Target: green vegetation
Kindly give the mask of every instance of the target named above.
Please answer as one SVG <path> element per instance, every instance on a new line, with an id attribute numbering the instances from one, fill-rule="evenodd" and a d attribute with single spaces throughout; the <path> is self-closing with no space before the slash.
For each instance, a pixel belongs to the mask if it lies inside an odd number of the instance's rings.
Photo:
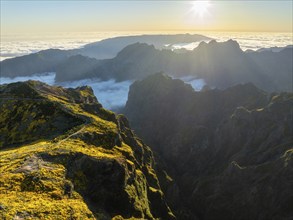
<path id="1" fill-rule="evenodd" d="M 138 140 L 129 128 L 117 117 L 113 113 L 103 109 L 96 100 L 90 88 L 86 87 L 75 89 L 64 89 L 60 87 L 50 87 L 40 82 L 25 82 L 1 87 L 0 97 L 7 97 L 1 103 L 2 114 L 0 120 L 1 129 L 0 172 L 0 219 L 7 219 L 19 218 L 28 219 L 140 219 L 144 218 L 151 219 L 165 216 L 174 217 L 171 211 L 163 200 L 163 194 L 153 199 L 149 199 L 149 185 L 156 191 L 161 191 L 153 166 L 153 157 L 148 147 Z M 27 89 L 26 94 L 35 94 L 32 96 L 25 96 L 25 101 L 17 92 L 11 93 L 12 85 L 16 91 L 18 86 Z M 160 214 L 152 208 L 151 203 L 165 204 Z"/>

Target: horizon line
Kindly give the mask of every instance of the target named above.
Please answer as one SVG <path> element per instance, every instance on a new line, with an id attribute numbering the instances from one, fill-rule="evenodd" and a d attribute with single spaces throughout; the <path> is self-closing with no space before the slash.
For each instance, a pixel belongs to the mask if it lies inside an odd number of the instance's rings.
<path id="1" fill-rule="evenodd" d="M 232 30 L 212 29 L 196 29 L 192 30 L 188 29 L 166 29 L 164 30 L 109 30 L 89 31 L 59 31 L 39 32 L 17 32 L 3 33 L 1 30 L 0 36 L 11 35 L 27 35 L 42 34 L 46 34 L 73 33 L 101 33 L 122 32 L 120 33 L 126 32 L 130 33 L 132 32 L 136 32 L 140 33 L 145 32 L 184 32 L 188 33 L 201 32 L 235 32 L 240 33 L 238 32 L 247 33 L 292 33 L 293 35 L 293 30 L 289 31 L 281 31 L 261 30 Z"/>

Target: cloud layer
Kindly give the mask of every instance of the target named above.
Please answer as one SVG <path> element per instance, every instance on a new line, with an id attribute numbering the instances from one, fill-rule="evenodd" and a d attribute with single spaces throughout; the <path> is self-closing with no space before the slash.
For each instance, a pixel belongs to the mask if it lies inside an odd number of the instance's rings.
<path id="1" fill-rule="evenodd" d="M 73 88 L 81 86 L 87 85 L 92 87 L 95 95 L 100 103 L 106 108 L 109 109 L 114 110 L 125 105 L 128 97 L 129 86 L 132 84 L 132 81 L 115 82 L 115 80 L 101 81 L 97 79 L 93 80 L 89 79 L 62 83 L 56 84 L 54 79 L 55 77 L 55 73 L 48 73 L 44 74 L 37 74 L 30 77 L 17 77 L 13 78 L 4 77 L 0 77 L 0 84 L 12 83 L 14 82 L 32 80 L 37 80 L 46 83 L 50 85 L 59 85 L 65 87 L 71 87 Z"/>
<path id="2" fill-rule="evenodd" d="M 85 79 L 87 80 L 82 80 L 70 82 L 63 83 L 57 84 L 66 87 L 73 87 L 73 88 L 81 86 L 87 85 L 92 87 L 95 95 L 100 103 L 106 108 L 112 110 L 114 110 L 125 105 L 128 97 L 129 86 L 132 84 L 132 81 L 115 82 L 115 80 L 101 81 L 97 79 L 95 80 Z"/>
<path id="3" fill-rule="evenodd" d="M 95 42 L 102 39 L 122 35 L 135 35 L 135 33 L 104 33 L 95 33 L 63 34 L 59 36 L 48 36 L 44 37 L 36 36 L 28 40 L 17 36 L 1 36 L 0 55 L 0 61 L 5 59 L 24 55 L 42 50 L 51 48 L 58 49 L 70 49 L 79 48 L 89 43 Z M 291 33 L 236 33 L 238 32 L 224 33 L 209 32 L 201 34 L 210 37 L 220 42 L 232 39 L 237 40 L 243 50 L 251 49 L 252 50 L 257 50 L 261 48 L 279 47 L 283 47 L 288 45 L 292 45 L 293 38 Z M 199 42 L 194 42 L 187 44 L 176 44 L 168 47 L 168 48 L 177 49 L 183 48 L 191 50 L 198 46 Z"/>
<path id="4" fill-rule="evenodd" d="M 15 82 L 21 82 L 29 80 L 37 80 L 43 82 L 44 82 L 50 85 L 54 85 L 55 82 L 54 77 L 55 79 L 55 73 L 44 73 L 42 74 L 36 74 L 32 76 L 29 77 L 25 76 L 17 77 L 13 78 L 5 77 L 0 77 L 0 84 L 7 84 Z"/>
<path id="5" fill-rule="evenodd" d="M 129 87 L 134 81 L 130 81 L 116 82 L 115 80 L 101 81 L 98 79 L 88 79 L 70 82 L 56 83 L 54 79 L 55 77 L 55 73 L 45 73 L 43 74 L 36 74 L 32 76 L 28 77 L 18 77 L 12 78 L 4 77 L 0 77 L 0 84 L 4 84 L 22 81 L 33 80 L 37 80 L 46 83 L 50 85 L 59 85 L 64 87 L 69 88 L 69 87 L 74 88 L 87 85 L 92 87 L 95 95 L 100 103 L 107 109 L 114 110 L 119 108 L 125 106 L 128 97 Z M 186 83 L 189 84 L 197 91 L 201 90 L 205 84 L 204 80 L 195 78 L 196 77 L 191 77 L 187 76 L 188 77 L 179 78 Z"/>
<path id="6" fill-rule="evenodd" d="M 204 80 L 203 79 L 199 79 L 193 76 L 188 76 L 184 77 L 178 78 L 183 81 L 187 84 L 190 84 L 195 91 L 200 91 L 206 84 Z"/>
<path id="7" fill-rule="evenodd" d="M 292 34 L 290 33 L 243 33 L 239 32 L 239 33 L 235 32 L 227 33 L 211 33 L 213 32 L 209 33 L 204 34 L 204 35 L 214 39 L 218 42 L 223 42 L 232 39 L 237 41 L 243 51 L 248 50 L 257 50 L 263 48 L 280 47 L 284 47 L 288 45 L 292 45 L 293 39 Z M 188 50 L 192 50 L 198 46 L 200 42 L 192 42 L 194 43 L 184 44 L 177 44 L 173 45 L 173 49 L 179 49 L 184 48 Z"/>

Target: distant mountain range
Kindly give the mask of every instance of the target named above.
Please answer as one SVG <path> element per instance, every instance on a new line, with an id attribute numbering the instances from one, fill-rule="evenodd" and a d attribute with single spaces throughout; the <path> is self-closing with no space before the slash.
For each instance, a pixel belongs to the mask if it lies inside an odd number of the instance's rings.
<path id="1" fill-rule="evenodd" d="M 121 51 L 125 47 L 132 44 L 137 43 L 145 43 L 150 45 L 154 45 L 158 49 L 172 49 L 174 44 L 198 42 L 203 41 L 211 40 L 211 38 L 202 35 L 194 34 L 175 34 L 171 35 L 165 34 L 167 35 L 148 35 L 128 36 L 124 36 L 111 38 L 102 40 L 98 42 L 92 43 L 86 45 L 80 49 L 74 50 L 73 49 L 74 53 L 83 55 L 98 59 L 107 59 L 115 57 L 119 51 Z"/>
<path id="2" fill-rule="evenodd" d="M 63 50 L 47 50 L 24 56 L 5 60 L 1 62 L 1 76 L 11 77 L 20 76 L 28 76 L 36 73 L 49 72 L 56 72 L 56 82 L 72 81 L 90 78 L 99 78 L 103 80 L 114 79 L 118 81 L 142 79 L 149 75 L 158 72 L 165 72 L 174 77 L 192 76 L 204 79 L 207 85 L 213 88 L 227 88 L 236 84 L 250 82 L 267 91 L 292 91 L 292 58 L 293 47 L 287 47 L 277 52 L 270 50 L 266 50 L 253 52 L 251 51 L 245 52 L 240 49 L 239 45 L 236 41 L 230 40 L 226 42 L 219 43 L 213 40 L 208 43 L 201 42 L 198 47 L 191 51 L 187 51 L 179 53 L 165 49 L 157 49 L 154 45 L 150 45 L 145 43 L 134 43 L 123 48 L 114 58 L 99 60 L 92 58 L 92 53 L 100 54 L 99 50 L 112 46 L 117 45 L 116 49 L 121 47 L 128 43 L 139 39 L 139 37 L 123 37 L 106 40 L 96 43 L 79 50 L 61 51 Z M 153 42 L 158 45 L 162 45 L 162 42 L 166 42 L 173 43 L 177 40 L 186 41 L 198 40 L 204 38 L 203 36 L 185 35 L 171 35 L 169 39 L 167 36 L 147 36 L 141 36 L 142 41 Z M 92 52 L 87 53 L 88 49 Z M 117 42 L 113 45 L 111 43 Z"/>

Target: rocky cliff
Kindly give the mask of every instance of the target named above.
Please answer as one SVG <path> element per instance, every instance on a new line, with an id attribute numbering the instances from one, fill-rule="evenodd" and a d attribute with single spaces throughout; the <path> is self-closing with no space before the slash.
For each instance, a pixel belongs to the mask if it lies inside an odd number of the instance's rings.
<path id="1" fill-rule="evenodd" d="M 36 81 L 29 81 L 0 86 L 0 105 L 1 109 L 0 132 L 0 219 L 147 219 L 174 219 L 174 216 L 167 205 L 154 168 L 155 163 L 152 152 L 131 130 L 125 117 L 103 109 L 95 97 L 90 87 L 82 87 L 74 89 L 65 89 L 61 87 L 52 87 Z"/>
<path id="2" fill-rule="evenodd" d="M 174 181 L 170 182 L 161 181 L 166 196 L 178 219 L 290 219 L 293 215 L 290 205 L 293 201 L 293 173 L 292 154 L 293 134 L 292 111 L 293 97 L 292 93 L 269 94 L 259 89 L 252 84 L 239 85 L 223 90 L 214 90 L 206 89 L 200 92 L 194 92 L 191 87 L 178 80 L 174 80 L 167 76 L 160 73 L 136 82 L 130 87 L 129 96 L 125 109 L 125 113 L 134 129 L 154 151 L 160 167 L 165 169 Z"/>

